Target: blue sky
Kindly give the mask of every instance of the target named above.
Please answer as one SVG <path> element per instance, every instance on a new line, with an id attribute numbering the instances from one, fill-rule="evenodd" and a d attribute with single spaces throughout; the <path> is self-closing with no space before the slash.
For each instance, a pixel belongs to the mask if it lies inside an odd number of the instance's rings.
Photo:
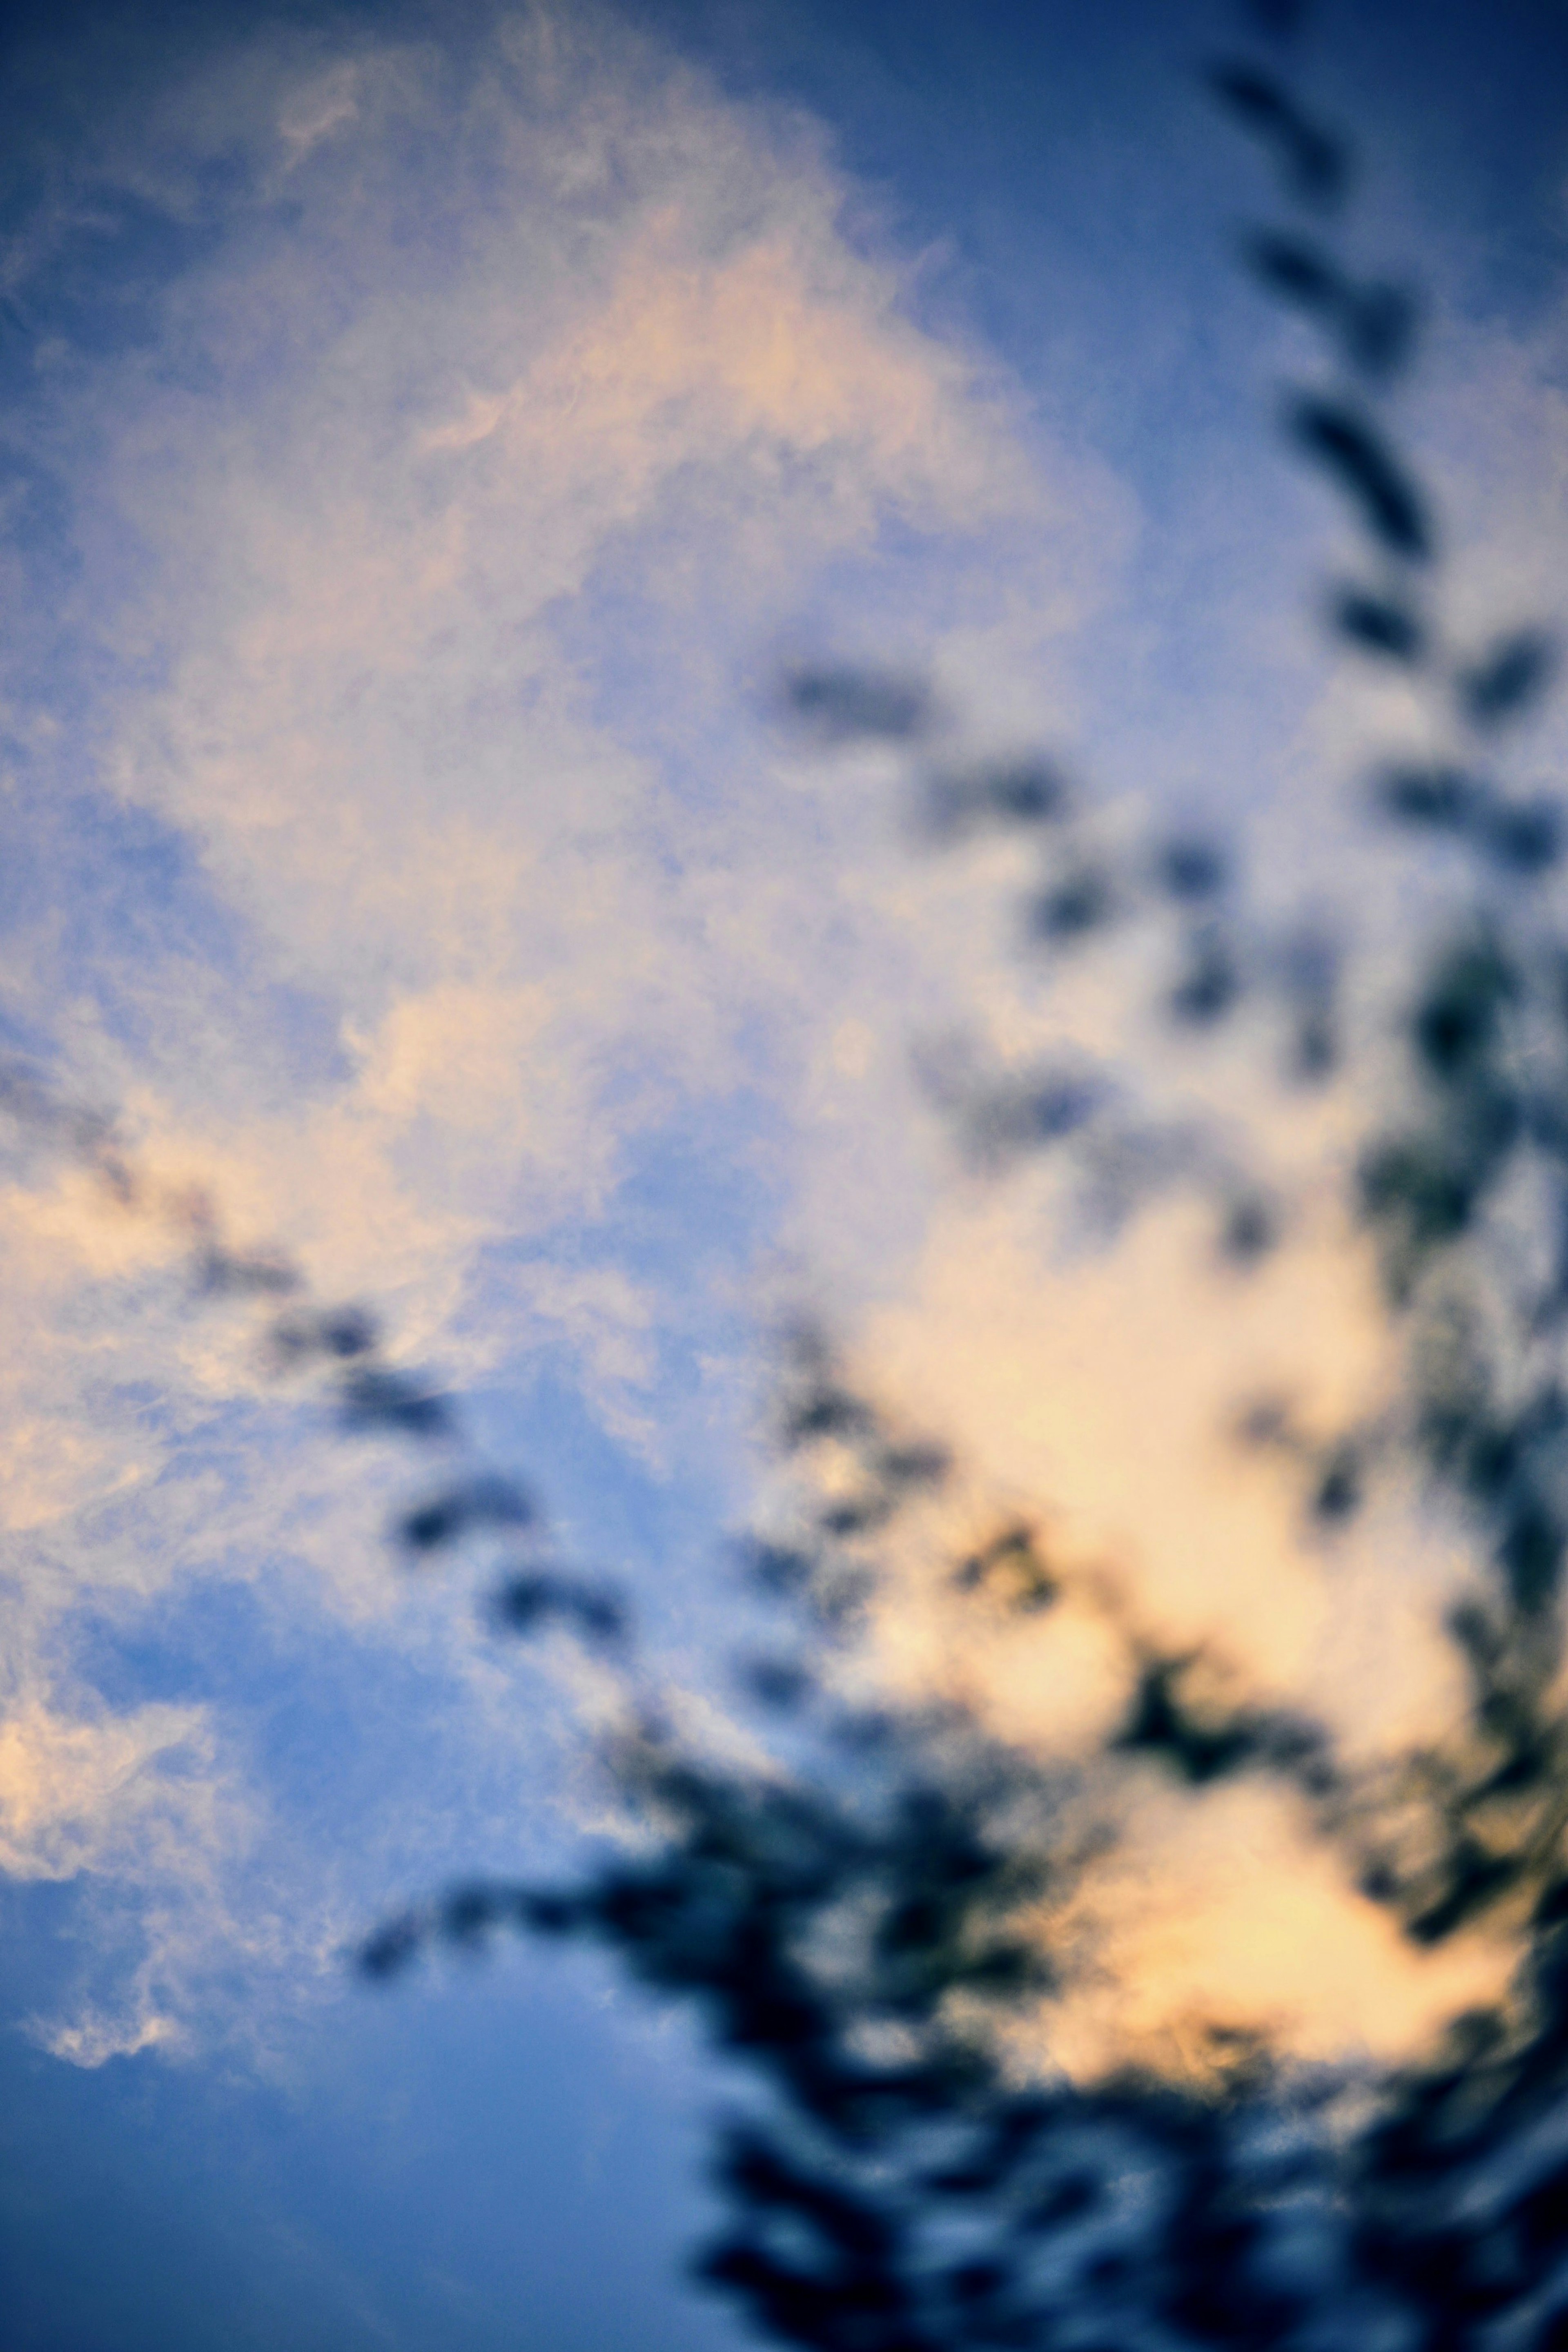
<path id="1" fill-rule="evenodd" d="M 570 1552 L 627 1578 L 672 1687 L 716 1739 L 733 1620 L 722 1538 L 767 1497 L 759 1426 L 774 1320 L 798 1304 L 825 1312 L 903 1413 L 956 1440 L 978 1494 L 1051 1498 L 1075 1538 L 1157 1566 L 1173 1623 L 1226 1626 L 1251 1666 L 1387 1736 L 1447 1700 L 1426 1623 L 1447 1571 L 1440 1535 L 1383 1524 L 1342 1570 L 1330 1622 L 1266 1496 L 1219 1496 L 1201 1444 L 1237 1347 L 1251 1367 L 1310 1326 L 1327 1396 L 1376 1378 L 1375 1335 L 1324 1256 L 1210 1349 L 1172 1224 L 1110 1264 L 1063 1265 L 1044 1190 L 967 1175 L 913 1075 L 913 1046 L 963 1027 L 1010 1060 L 1062 1039 L 1136 1056 L 1115 966 L 1053 994 L 1015 951 L 1020 866 L 1007 846 L 936 859 L 913 839 L 907 766 L 879 751 L 822 759 L 776 723 L 778 664 L 828 651 L 915 667 L 935 680 L 951 757 L 1045 745 L 1103 794 L 1105 823 L 1218 821 L 1249 841 L 1265 899 L 1344 898 L 1338 795 L 1358 749 L 1409 727 L 1409 711 L 1328 658 L 1312 614 L 1335 526 L 1270 436 L 1273 392 L 1306 350 L 1229 266 L 1237 225 L 1269 209 L 1257 160 L 1203 110 L 1193 65 L 1232 33 L 1218 8 L 669 6 L 13 13 L 0 259 L 5 645 L 0 1037 L 68 1098 L 116 1110 L 150 1213 L 117 1214 L 82 1165 L 20 1133 L 5 1144 L 4 1568 L 0 1570 L 0 2299 L 16 2351 L 719 2343 L 735 2330 L 677 2270 L 703 2212 L 701 2120 L 714 2095 L 685 2028 L 571 1958 L 522 1951 L 373 1996 L 342 1954 L 385 1909 L 462 1870 L 545 1868 L 614 1819 L 590 1742 L 601 1695 L 567 1656 L 498 1650 L 475 1609 L 486 1566 L 423 1582 L 398 1570 L 382 1530 L 419 1480 L 402 1450 L 338 1435 L 322 1393 L 267 1371 L 255 1315 L 191 1297 L 188 1192 L 206 1188 L 236 1244 L 286 1249 L 321 1299 L 373 1303 L 397 1357 L 463 1395 L 474 1445 L 530 1483 Z M 1425 281 L 1430 336 L 1406 426 L 1446 500 L 1460 616 L 1556 611 L 1568 487 L 1568 23 L 1558 7 L 1325 8 L 1301 68 L 1322 107 L 1365 136 L 1360 258 Z M 1048 2062 L 1089 2067 L 1200 1998 L 1259 2003 L 1309 2051 L 1391 2047 L 1496 1970 L 1479 1948 L 1416 1980 L 1264 1818 L 1218 1814 L 1174 1862 L 1154 1817 L 1108 1922 L 1116 1997 L 1072 2020 Z M 913 1581 L 878 1632 L 886 1672 L 922 1690 L 954 1675 L 1015 1737 L 1071 1739 L 1113 1702 L 1088 1630 L 1061 1660 L 953 1654 Z M 1139 1381 L 1179 1346 L 1194 1363 L 1192 1412 L 1145 1431 Z M 1329 1924 L 1319 1986 L 1290 1974 L 1288 1947 Z"/>

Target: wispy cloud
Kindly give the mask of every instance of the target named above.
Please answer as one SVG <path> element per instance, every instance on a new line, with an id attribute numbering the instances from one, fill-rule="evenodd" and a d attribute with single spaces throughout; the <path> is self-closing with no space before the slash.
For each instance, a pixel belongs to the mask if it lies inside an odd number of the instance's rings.
<path id="1" fill-rule="evenodd" d="M 904 264 L 845 228 L 846 184 L 810 124 L 737 101 L 615 16 L 507 16 L 465 58 L 420 43 L 251 41 L 163 93 L 143 134 L 106 136 L 90 176 L 95 205 L 131 196 L 202 229 L 191 260 L 151 292 L 140 341 L 109 361 L 57 351 L 50 461 L 74 467 L 86 613 L 110 657 L 88 706 L 43 711 L 46 761 L 93 763 L 88 804 L 145 847 L 113 867 L 56 838 L 52 868 L 102 892 L 90 940 L 40 906 L 8 944 L 9 1011 L 51 1043 L 66 1083 L 112 1102 L 165 1193 L 205 1183 L 240 1232 L 283 1243 L 331 1295 L 372 1297 L 400 1318 L 402 1340 L 496 1375 L 565 1341 L 583 1391 L 614 1439 L 656 1456 L 653 1328 L 683 1270 L 612 1221 L 637 1151 L 711 1104 L 743 1161 L 759 1114 L 789 1122 L 819 1034 L 835 1023 L 841 939 L 879 856 L 865 810 L 779 752 L 757 701 L 773 646 L 851 587 L 861 642 L 929 649 L 934 575 L 968 642 L 1066 627 L 1060 575 L 1082 572 L 1080 509 L 1109 510 L 1106 482 L 1051 457 L 997 370 L 916 321 Z M 257 1768 L 225 1740 L 224 1705 L 89 1706 L 75 1679 L 77 1628 L 105 1605 L 133 1612 L 290 1563 L 287 1608 L 364 1622 L 378 1543 L 374 1500 L 331 1498 L 332 1468 L 289 1435 L 247 1326 L 191 1311 L 168 1232 L 110 1213 L 78 1172 L 24 1171 L 12 1192 L 14 1261 L 31 1329 L 27 1405 L 11 1424 L 10 1522 L 32 1531 L 16 1604 L 32 1657 L 5 1715 L 7 1863 L 142 1888 L 141 1992 L 50 2026 L 50 2046 L 84 2063 L 166 2038 L 205 1978 L 191 1914 L 145 1890 L 177 1881 L 227 1929 L 281 1853 L 221 1854 L 222 1793 Z M 511 1250 L 507 1339 L 486 1328 L 485 1251 Z M 486 1671 L 460 1641 L 428 1696 L 436 1710 Z M 373 1644 L 428 1640 L 380 1602 Z"/>

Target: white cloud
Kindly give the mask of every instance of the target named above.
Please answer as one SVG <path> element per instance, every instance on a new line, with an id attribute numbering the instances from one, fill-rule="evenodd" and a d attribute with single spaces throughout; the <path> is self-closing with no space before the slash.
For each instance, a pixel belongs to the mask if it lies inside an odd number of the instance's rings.
<path id="1" fill-rule="evenodd" d="M 86 718 L 106 785 L 189 845 L 235 962 L 110 919 L 62 998 L 58 922 L 40 908 L 11 944 L 12 998 L 59 1038 L 69 1082 L 115 1102 L 154 1195 L 209 1186 L 235 1234 L 283 1243 L 328 1296 L 372 1297 L 406 1347 L 494 1371 L 566 1347 L 585 1397 L 624 1446 L 659 1463 L 655 1337 L 673 1297 L 699 1348 L 705 1326 L 677 1265 L 580 1258 L 576 1238 L 611 1212 L 636 1143 L 747 1087 L 789 1125 L 869 910 L 884 1005 L 919 950 L 911 916 L 875 879 L 885 805 L 782 761 L 755 708 L 768 647 L 810 623 L 827 566 L 850 566 L 862 642 L 905 651 L 960 620 L 971 662 L 994 627 L 1011 649 L 1061 634 L 1118 508 L 1105 478 L 1052 457 L 995 370 L 916 322 L 904 264 L 846 232 L 843 182 L 809 123 L 735 100 L 620 20 L 538 11 L 506 18 L 466 66 L 432 45 L 258 37 L 167 91 L 142 137 L 105 141 L 94 184 L 200 222 L 206 165 L 222 156 L 243 186 L 214 244 L 168 286 L 151 345 L 99 368 L 62 355 L 57 436 L 78 452 L 86 593 L 125 678 Z M 435 1604 L 388 1592 L 374 1503 L 298 1433 L 268 1391 L 250 1318 L 189 1307 L 169 1220 L 117 1215 L 84 1175 L 56 1166 L 12 1186 L 7 1269 L 28 1343 L 4 1467 L 23 1570 L 10 1602 L 20 1666 L 5 1720 L 5 1865 L 125 1889 L 145 1948 L 112 1905 L 94 1915 L 120 1973 L 40 2032 L 78 2063 L 162 2042 L 212 2015 L 218 1947 L 260 1973 L 321 1967 L 332 1874 L 298 1822 L 300 1932 L 286 1931 L 288 1825 L 246 1831 L 246 1767 L 216 1706 L 59 1712 L 50 1682 L 78 1609 L 120 1612 L 238 1576 L 305 1625 L 321 1607 L 391 1654 L 429 1644 L 434 1685 L 482 1695 L 474 1726 L 423 1729 L 453 1749 L 446 1825 L 506 1704 L 466 1633 L 435 1633 Z M 292 1089 L 288 1031 L 267 1026 L 271 990 L 306 992 L 336 1036 L 330 1066 Z M 887 526 L 915 534 L 918 562 L 888 560 Z M 131 594 L 113 586 L 128 534 L 137 548 Z M 492 1243 L 522 1271 L 484 1277 Z"/>
<path id="2" fill-rule="evenodd" d="M 0 1721 L 0 1866 L 19 1878 L 65 1879 L 85 1870 L 110 1869 L 128 1853 L 157 1852 L 168 1864 L 179 1851 L 195 1853 L 210 1846 L 212 1738 L 203 1708 L 153 1705 L 97 1720 L 69 1720 L 31 1699 Z"/>

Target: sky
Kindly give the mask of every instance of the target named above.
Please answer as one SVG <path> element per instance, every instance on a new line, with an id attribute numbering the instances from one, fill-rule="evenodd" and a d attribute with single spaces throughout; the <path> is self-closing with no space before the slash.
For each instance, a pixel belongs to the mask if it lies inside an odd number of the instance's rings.
<path id="1" fill-rule="evenodd" d="M 24 1118 L 1 1139 L 0 2295 L 6 2352 L 707 2345 L 738 2338 L 678 2266 L 705 2214 L 702 2126 L 717 2093 L 688 2027 L 583 1957 L 517 1949 L 371 1991 L 345 1958 L 379 1916 L 456 1874 L 555 1869 L 615 1819 L 591 1743 L 602 1694 L 567 1652 L 498 1643 L 479 1609 L 486 1561 L 412 1573 L 384 1531 L 427 1479 L 405 1447 L 340 1430 L 321 1384 L 269 1360 L 256 1304 L 193 1282 L 209 1204 L 226 1249 L 286 1253 L 317 1301 L 373 1309 L 392 1362 L 460 1397 L 472 1452 L 527 1482 L 568 1551 L 626 1580 L 677 1703 L 720 1744 L 735 1621 L 725 1543 L 768 1499 L 767 1385 L 782 1318 L 818 1316 L 893 1411 L 956 1447 L 967 1510 L 1046 1509 L 1083 1554 L 1113 1556 L 1170 1629 L 1224 1635 L 1242 1666 L 1375 1750 L 1455 1704 L 1435 1620 L 1463 1564 L 1406 1500 L 1323 1565 L 1215 1435 L 1237 1388 L 1304 1355 L 1322 1410 L 1376 1386 L 1384 1340 L 1356 1255 L 1326 1223 L 1268 1282 L 1222 1301 L 1179 1208 L 1096 1250 L 1040 1172 L 970 1166 L 920 1074 L 957 1036 L 1007 1068 L 1056 1047 L 1108 1055 L 1329 1169 L 1345 1129 L 1249 1097 L 1242 1055 L 1171 1069 L 1135 1015 L 1146 945 L 1056 975 L 1020 948 L 1021 852 L 1005 839 L 936 853 L 914 821 L 923 768 L 1043 751 L 1092 792 L 1105 835 L 1208 824 L 1243 846 L 1260 905 L 1327 909 L 1376 944 L 1408 911 L 1373 859 L 1345 864 L 1355 762 L 1415 723 L 1397 694 L 1329 652 L 1315 603 L 1343 536 L 1271 428 L 1307 347 L 1233 266 L 1239 226 L 1270 211 L 1259 158 L 1205 107 L 1196 68 L 1238 33 L 1218 5 L 666 5 L 12 10 L 5 20 L 0 202 L 0 1048 L 58 1100 L 111 1114 L 138 1191 L 117 1206 L 84 1151 Z M 1356 257 L 1423 285 L 1427 343 L 1400 418 L 1443 502 L 1457 625 L 1561 613 L 1568 477 L 1568 18 L 1558 5 L 1322 6 L 1298 70 L 1362 148 Z M 1148 1796 L 1101 1923 L 1111 1961 L 1037 2058 L 1086 2073 L 1218 2001 L 1312 2055 L 1391 2054 L 1496 1979 L 1506 1957 L 1478 1943 L 1418 1966 L 1260 1801 L 1222 1800 L 1182 1829 Z M 1086 1622 L 1039 1647 L 956 1637 L 916 1562 L 894 1577 L 873 1640 L 901 1688 L 961 1693 L 1007 1735 L 1051 1751 L 1091 1740 L 1122 1699 Z M 935 716 L 922 749 L 831 743 L 782 722 L 779 676 L 826 660 L 925 680 Z M 1521 753 L 1542 775 L 1565 746 L 1549 716 Z"/>

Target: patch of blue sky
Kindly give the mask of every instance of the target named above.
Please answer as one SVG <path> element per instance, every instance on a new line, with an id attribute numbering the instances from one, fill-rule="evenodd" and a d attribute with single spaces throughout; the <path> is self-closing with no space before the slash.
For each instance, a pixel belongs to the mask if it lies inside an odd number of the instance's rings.
<path id="1" fill-rule="evenodd" d="M 701 2117 L 715 2088 L 685 2031 L 646 2001 L 629 1998 L 581 1956 L 522 1950 L 447 1969 L 389 2000 L 346 1994 L 267 2075 L 178 2065 L 67 2068 L 12 2036 L 0 2044 L 0 2275 L 8 2352 L 84 2352 L 113 2343 L 117 2352 L 273 2352 L 281 2342 L 308 2352 L 594 2352 L 628 2336 L 650 2352 L 716 2352 L 742 2339 L 727 2312 L 683 2279 L 671 2251 L 706 2224 Z"/>
<path id="2" fill-rule="evenodd" d="M 70 1038 L 89 1019 L 100 1045 L 168 1084 L 193 1031 L 205 1037 L 204 1084 L 208 1100 L 232 1116 L 291 1100 L 298 1105 L 343 1081 L 346 1070 L 335 1007 L 326 994 L 280 976 L 243 910 L 215 889 L 191 834 L 148 809 L 126 803 L 99 785 L 70 777 L 68 755 L 52 744 L 22 750 L 13 763 L 7 807 L 16 835 L 0 884 L 0 934 L 26 956 L 26 981 L 9 991 L 3 1017 L 26 1023 L 31 1050 L 65 1057 L 60 1081 L 68 1089 Z"/>

